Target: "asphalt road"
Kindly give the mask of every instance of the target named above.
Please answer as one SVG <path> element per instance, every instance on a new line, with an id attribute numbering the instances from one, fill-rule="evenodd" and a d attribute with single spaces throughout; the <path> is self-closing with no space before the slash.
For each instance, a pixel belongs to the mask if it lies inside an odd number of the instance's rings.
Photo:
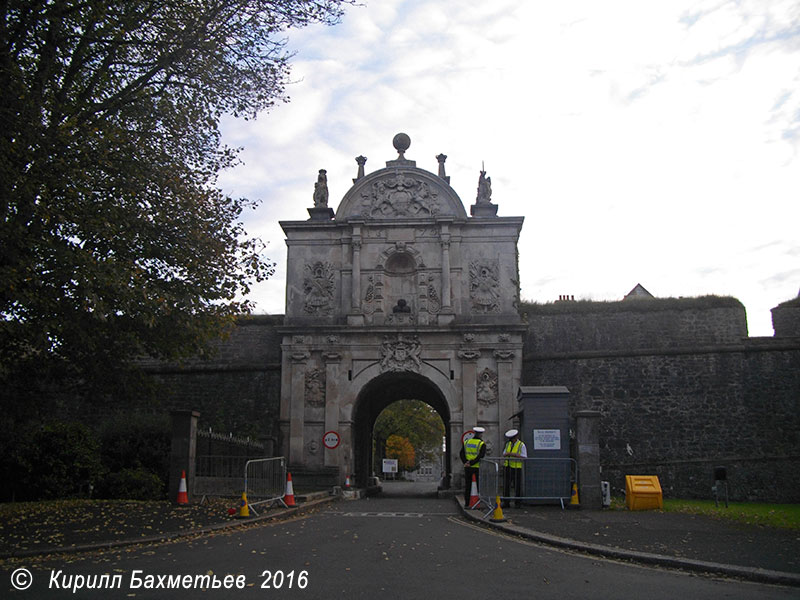
<path id="1" fill-rule="evenodd" d="M 559 598 L 737 599 L 798 598 L 797 589 L 724 580 L 610 561 L 555 550 L 495 532 L 460 520 L 452 499 L 394 495 L 332 504 L 305 516 L 273 524 L 255 524 L 245 529 L 196 537 L 162 545 L 140 546 L 110 552 L 33 560 L 3 567 L 3 597 L 12 598 L 241 598 L 245 597 L 274 598 Z M 220 588 L 207 590 L 168 589 L 169 584 L 205 583 L 204 576 L 220 583 Z M 13 577 L 20 588 L 32 578 L 31 586 L 22 592 L 11 587 L 12 570 L 26 568 Z M 114 581 L 120 584 L 112 589 L 88 589 L 89 584 L 106 588 Z"/>

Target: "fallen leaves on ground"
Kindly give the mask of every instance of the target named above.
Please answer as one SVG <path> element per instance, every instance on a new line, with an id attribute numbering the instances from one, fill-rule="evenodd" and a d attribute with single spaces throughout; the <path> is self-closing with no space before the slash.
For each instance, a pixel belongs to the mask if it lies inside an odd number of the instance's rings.
<path id="1" fill-rule="evenodd" d="M 187 531 L 229 521 L 228 509 L 237 504 L 235 499 L 212 499 L 203 503 L 179 506 L 167 501 L 87 500 L 69 500 L 0 504 L 0 555 L 8 555 L 19 551 L 57 548 L 66 548 L 90 544 L 156 536 L 169 533 Z"/>

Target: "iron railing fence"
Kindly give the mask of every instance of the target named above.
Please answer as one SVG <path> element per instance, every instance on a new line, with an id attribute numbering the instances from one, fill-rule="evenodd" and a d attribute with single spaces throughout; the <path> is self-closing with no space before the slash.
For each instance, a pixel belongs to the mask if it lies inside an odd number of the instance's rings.
<path id="1" fill-rule="evenodd" d="M 196 436 L 196 452 L 197 456 L 204 455 L 251 456 L 266 456 L 266 446 L 263 442 L 246 437 L 235 436 L 231 433 L 225 434 L 214 432 L 210 430 L 198 430 Z"/>

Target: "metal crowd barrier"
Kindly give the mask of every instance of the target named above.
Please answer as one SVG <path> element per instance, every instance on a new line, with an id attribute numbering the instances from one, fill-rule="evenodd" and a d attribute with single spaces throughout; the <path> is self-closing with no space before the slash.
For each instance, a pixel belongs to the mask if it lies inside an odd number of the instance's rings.
<path id="1" fill-rule="evenodd" d="M 197 456 L 195 477 L 192 483 L 192 494 L 204 498 L 211 496 L 228 496 L 235 497 L 241 495 L 242 483 L 242 474 L 249 457 L 231 456 L 205 456 Z"/>
<path id="2" fill-rule="evenodd" d="M 486 516 L 492 512 L 496 506 L 496 500 L 498 496 L 503 501 L 508 500 L 531 501 L 559 501 L 563 510 L 565 500 L 569 501 L 572 493 L 572 484 L 578 482 L 577 462 L 571 458 L 514 458 L 514 460 L 523 462 L 522 487 L 520 496 L 503 496 L 506 457 L 486 457 L 481 460 L 478 490 L 479 499 L 489 511 Z"/>
<path id="3" fill-rule="evenodd" d="M 286 490 L 286 464 L 285 457 L 269 458 L 248 460 L 245 465 L 244 486 L 244 492 L 247 496 L 249 508 L 257 515 L 254 505 L 269 503 L 279 503 L 286 506 L 283 500 Z M 250 498 L 257 499 L 254 501 Z"/>

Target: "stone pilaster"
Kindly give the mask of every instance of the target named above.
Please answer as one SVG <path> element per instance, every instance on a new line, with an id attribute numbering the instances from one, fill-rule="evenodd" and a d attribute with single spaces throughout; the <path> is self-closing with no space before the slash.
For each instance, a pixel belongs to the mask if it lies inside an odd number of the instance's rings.
<path id="1" fill-rule="evenodd" d="M 306 362 L 311 355 L 305 350 L 296 350 L 290 355 L 292 372 L 291 379 L 291 395 L 289 413 L 290 424 L 289 429 L 290 439 L 288 460 L 290 465 L 303 464 L 304 460 L 304 414 L 305 392 L 305 380 Z"/>
<path id="2" fill-rule="evenodd" d="M 361 313 L 361 249 L 362 243 L 360 238 L 353 237 L 352 245 L 352 299 L 351 303 L 353 312 L 357 313 Z"/>
<path id="3" fill-rule="evenodd" d="M 450 485 L 452 489 L 463 489 L 464 482 L 463 471 L 463 464 L 460 459 L 460 452 L 462 448 L 462 436 L 467 428 L 461 420 L 452 420 L 450 423 L 450 463 L 452 468 Z"/>
<path id="4" fill-rule="evenodd" d="M 465 429 L 470 429 L 477 424 L 477 361 L 480 356 L 480 351 L 475 349 L 462 349 L 457 353 L 462 362 L 461 368 L 462 378 L 463 425 Z"/>
<path id="5" fill-rule="evenodd" d="M 514 413 L 514 402 L 516 398 L 516 393 L 513 375 L 513 361 L 515 354 L 512 350 L 494 350 L 494 356 L 497 362 L 498 384 L 498 409 L 499 443 L 504 442 L 504 432 L 512 427 L 512 422 L 511 418 Z"/>
<path id="6" fill-rule="evenodd" d="M 602 495 L 600 481 L 599 434 L 600 412 L 596 411 L 584 410 L 576 413 L 576 428 L 577 458 L 579 478 L 579 497 L 581 506 L 590 509 L 602 509 Z"/>
<path id="7" fill-rule="evenodd" d="M 441 310 L 445 313 L 452 312 L 451 301 L 451 270 L 450 249 L 451 237 L 449 231 L 449 224 L 445 222 L 440 224 L 441 228 L 440 238 L 441 242 L 441 263 L 442 296 L 441 300 L 442 306 Z"/>
<path id="8" fill-rule="evenodd" d="M 450 249 L 450 240 L 449 235 L 441 242 L 442 250 L 442 311 L 449 312 L 452 310 L 451 305 L 451 276 Z"/>
<path id="9" fill-rule="evenodd" d="M 325 414 L 325 431 L 337 431 L 339 423 L 339 408 L 337 400 L 339 397 L 339 388 L 338 384 L 340 376 L 340 354 L 336 352 L 329 352 L 324 354 L 326 366 L 326 391 Z M 332 449 L 324 448 L 324 466 L 338 466 L 338 455 L 341 451 L 341 448 Z"/>

